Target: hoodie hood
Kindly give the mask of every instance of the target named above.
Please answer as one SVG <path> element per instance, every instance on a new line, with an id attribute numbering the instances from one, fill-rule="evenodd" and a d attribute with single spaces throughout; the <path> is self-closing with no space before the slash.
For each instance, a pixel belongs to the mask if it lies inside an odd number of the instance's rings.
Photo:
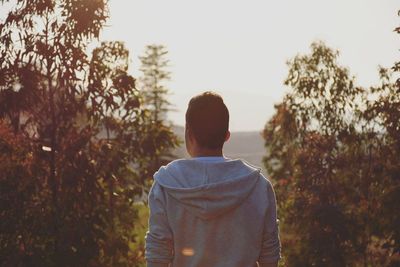
<path id="1" fill-rule="evenodd" d="M 256 168 L 241 160 L 230 160 L 223 162 L 207 162 L 190 159 L 183 159 L 174 161 L 167 165 L 162 167 L 155 173 L 154 177 L 157 183 L 173 198 L 185 207 L 186 210 L 203 219 L 211 219 L 219 216 L 239 206 L 249 195 L 253 190 L 260 176 L 260 169 Z"/>

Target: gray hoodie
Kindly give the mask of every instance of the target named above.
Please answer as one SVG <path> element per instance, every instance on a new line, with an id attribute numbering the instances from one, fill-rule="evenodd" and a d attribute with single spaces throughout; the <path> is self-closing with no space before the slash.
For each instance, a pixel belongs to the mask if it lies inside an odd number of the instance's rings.
<path id="1" fill-rule="evenodd" d="M 255 168 L 241 160 L 230 160 L 223 162 L 206 162 L 189 159 L 180 159 L 162 167 L 154 175 L 155 180 L 149 194 L 149 205 L 150 209 L 149 230 L 146 235 L 145 256 L 149 267 L 159 266 L 188 267 L 254 267 L 257 261 L 260 265 L 277 262 L 280 257 L 280 243 L 278 233 L 275 196 L 271 183 L 260 173 L 260 169 Z"/>

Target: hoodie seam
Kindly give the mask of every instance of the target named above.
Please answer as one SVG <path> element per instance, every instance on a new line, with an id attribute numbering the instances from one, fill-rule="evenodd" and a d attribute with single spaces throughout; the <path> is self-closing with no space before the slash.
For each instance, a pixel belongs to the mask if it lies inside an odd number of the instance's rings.
<path id="1" fill-rule="evenodd" d="M 184 191 L 189 192 L 193 192 L 202 191 L 203 190 L 212 188 L 221 184 L 225 184 L 228 185 L 234 183 L 238 180 L 245 179 L 250 176 L 256 175 L 256 174 L 260 175 L 261 174 L 259 170 L 254 170 L 254 171 L 237 179 L 227 181 L 223 182 L 219 182 L 207 184 L 204 184 L 196 187 L 186 188 L 172 187 L 163 184 L 158 181 L 159 185 L 169 190 L 175 191 L 179 191 L 183 192 Z"/>

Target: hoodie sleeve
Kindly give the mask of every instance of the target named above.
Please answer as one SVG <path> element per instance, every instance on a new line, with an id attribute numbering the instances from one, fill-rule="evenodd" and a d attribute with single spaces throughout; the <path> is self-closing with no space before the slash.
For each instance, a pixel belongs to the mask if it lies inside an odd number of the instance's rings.
<path id="1" fill-rule="evenodd" d="M 165 207 L 165 196 L 162 187 L 155 181 L 149 193 L 149 206 L 150 210 L 149 223 L 149 229 L 145 238 L 145 256 L 148 267 L 168 267 L 173 258 L 173 236 L 167 218 Z"/>
<path id="2" fill-rule="evenodd" d="M 267 183 L 267 197 L 268 201 L 265 221 L 263 234 L 263 238 L 261 252 L 259 258 L 259 262 L 260 266 L 271 266 L 271 264 L 277 263 L 280 258 L 281 246 L 279 237 L 279 233 L 277 215 L 276 200 L 274 191 L 272 185 L 269 180 L 266 179 Z"/>

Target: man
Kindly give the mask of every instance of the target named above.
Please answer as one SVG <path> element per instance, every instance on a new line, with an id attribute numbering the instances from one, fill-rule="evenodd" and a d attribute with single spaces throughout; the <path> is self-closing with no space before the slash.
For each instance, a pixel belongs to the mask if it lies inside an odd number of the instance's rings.
<path id="1" fill-rule="evenodd" d="M 253 267 L 258 265 L 264 267 L 276 267 L 280 256 L 280 243 L 278 233 L 275 196 L 271 183 L 260 173 L 260 169 L 254 167 L 241 160 L 234 160 L 223 157 L 223 144 L 230 138 L 229 125 L 229 112 L 220 96 L 210 91 L 191 98 L 186 114 L 185 140 L 187 150 L 192 158 L 176 160 L 161 168 L 154 175 L 155 180 L 149 194 L 149 205 L 150 209 L 149 230 L 146 236 L 145 256 L 149 267 Z"/>

